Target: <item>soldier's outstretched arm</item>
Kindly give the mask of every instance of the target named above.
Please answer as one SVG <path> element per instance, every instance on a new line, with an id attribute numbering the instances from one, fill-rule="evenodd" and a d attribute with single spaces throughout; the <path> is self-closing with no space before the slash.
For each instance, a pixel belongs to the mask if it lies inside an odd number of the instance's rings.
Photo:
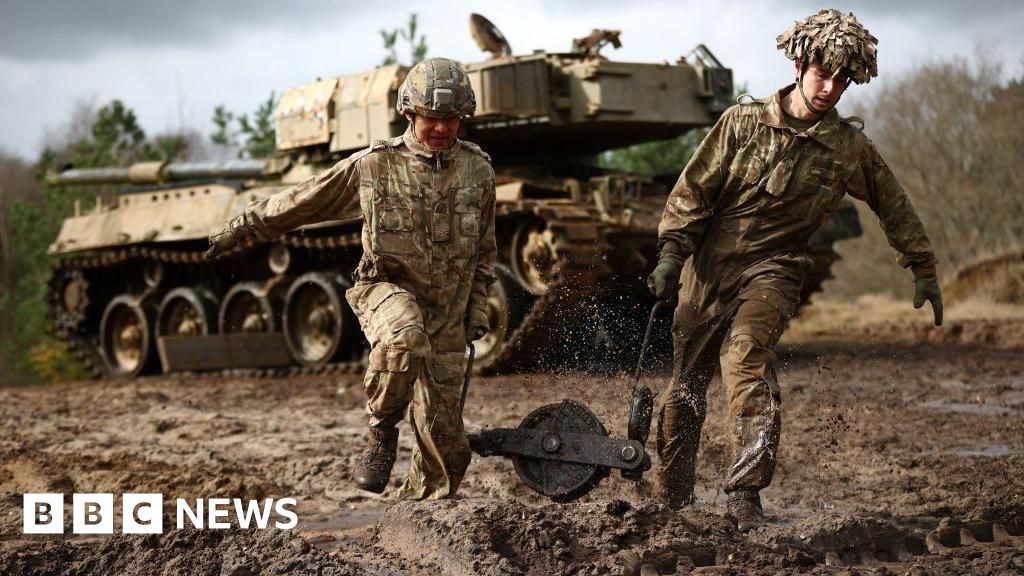
<path id="1" fill-rule="evenodd" d="M 358 202 L 359 176 L 359 162 L 366 152 L 361 152 L 337 163 L 329 169 L 298 184 L 262 200 L 251 202 L 243 213 L 229 221 L 221 230 L 209 237 L 210 247 L 206 253 L 206 258 L 216 258 L 240 243 L 250 238 L 269 240 L 300 226 L 334 219 L 354 202 Z"/>
<path id="2" fill-rule="evenodd" d="M 466 320 L 467 340 L 475 340 L 491 329 L 487 313 L 487 298 L 488 288 L 496 279 L 494 268 L 497 252 L 495 234 L 495 185 L 492 173 L 485 195 L 481 213 L 480 232 L 477 263 L 474 273 Z"/>
<path id="3" fill-rule="evenodd" d="M 920 308 L 926 300 L 932 303 L 935 326 L 941 325 L 943 313 L 942 300 L 937 278 L 935 255 L 924 227 L 909 197 L 872 143 L 868 141 L 862 149 L 859 165 L 852 175 L 848 190 L 850 195 L 865 202 L 877 216 L 888 242 L 900 255 L 898 260 L 901 266 L 912 269 L 915 280 L 914 308 Z"/>

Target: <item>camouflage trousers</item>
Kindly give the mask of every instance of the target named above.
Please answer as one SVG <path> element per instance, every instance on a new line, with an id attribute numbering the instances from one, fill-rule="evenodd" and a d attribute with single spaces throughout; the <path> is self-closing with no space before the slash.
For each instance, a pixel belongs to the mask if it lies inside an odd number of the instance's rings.
<path id="1" fill-rule="evenodd" d="M 465 361 L 465 352 L 435 352 L 435 344 L 425 328 L 423 314 L 413 294 L 389 282 L 352 287 L 346 295 L 356 314 L 371 345 L 368 366 L 364 380 L 370 426 L 392 427 L 407 414 L 415 439 L 411 468 L 398 494 L 398 498 L 415 500 L 448 498 L 455 495 L 471 460 L 471 451 L 464 431 L 460 407 Z"/>
<path id="2" fill-rule="evenodd" d="M 693 502 L 696 459 L 707 406 L 707 389 L 719 362 L 731 421 L 730 436 L 733 458 L 724 487 L 725 492 L 747 489 L 761 490 L 770 484 L 775 467 L 781 427 L 780 407 L 781 399 L 776 376 L 774 348 L 795 308 L 794 301 L 769 287 L 743 292 L 733 303 L 710 315 L 681 296 L 673 321 L 674 350 L 672 387 L 659 416 L 657 446 L 661 464 L 661 478 L 665 499 L 670 507 L 679 508 Z"/>

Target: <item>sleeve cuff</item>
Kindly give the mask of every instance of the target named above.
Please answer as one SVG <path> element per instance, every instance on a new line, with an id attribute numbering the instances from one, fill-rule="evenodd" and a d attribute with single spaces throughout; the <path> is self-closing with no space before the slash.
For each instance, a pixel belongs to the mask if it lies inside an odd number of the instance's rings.
<path id="1" fill-rule="evenodd" d="M 681 265 L 684 263 L 689 254 L 684 251 L 677 242 L 671 240 L 667 240 L 661 243 L 660 249 L 659 260 L 664 259 L 671 260 Z"/>
<path id="2" fill-rule="evenodd" d="M 937 278 L 937 272 L 935 263 L 932 263 L 924 265 L 918 265 L 910 266 L 915 280 L 923 278 Z"/>

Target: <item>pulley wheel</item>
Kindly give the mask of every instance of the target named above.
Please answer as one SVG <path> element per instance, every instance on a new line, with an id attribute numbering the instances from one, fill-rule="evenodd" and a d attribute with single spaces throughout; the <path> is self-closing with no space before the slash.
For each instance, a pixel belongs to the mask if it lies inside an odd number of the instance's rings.
<path id="1" fill-rule="evenodd" d="M 517 474 L 529 487 L 557 502 L 565 502 L 574 500 L 591 491 L 610 471 L 607 467 L 517 456 L 512 456 L 512 460 Z M 549 444 L 555 449 L 560 441 L 559 432 L 607 436 L 607 431 L 594 413 L 584 405 L 571 399 L 542 406 L 530 413 L 520 424 L 518 428 L 542 431 L 545 435 L 545 449 Z"/>

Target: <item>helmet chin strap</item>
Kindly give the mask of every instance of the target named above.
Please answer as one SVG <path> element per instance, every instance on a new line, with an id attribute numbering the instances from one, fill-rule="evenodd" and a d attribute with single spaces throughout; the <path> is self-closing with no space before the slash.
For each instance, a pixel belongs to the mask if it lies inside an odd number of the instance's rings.
<path id="1" fill-rule="evenodd" d="M 817 118 L 823 117 L 830 109 L 834 107 L 834 103 L 823 111 L 819 111 L 813 104 L 810 99 L 808 99 L 803 90 L 802 81 L 806 65 L 800 67 L 801 68 L 799 76 L 797 77 L 796 86 L 797 90 L 802 98 L 806 108 Z"/>

